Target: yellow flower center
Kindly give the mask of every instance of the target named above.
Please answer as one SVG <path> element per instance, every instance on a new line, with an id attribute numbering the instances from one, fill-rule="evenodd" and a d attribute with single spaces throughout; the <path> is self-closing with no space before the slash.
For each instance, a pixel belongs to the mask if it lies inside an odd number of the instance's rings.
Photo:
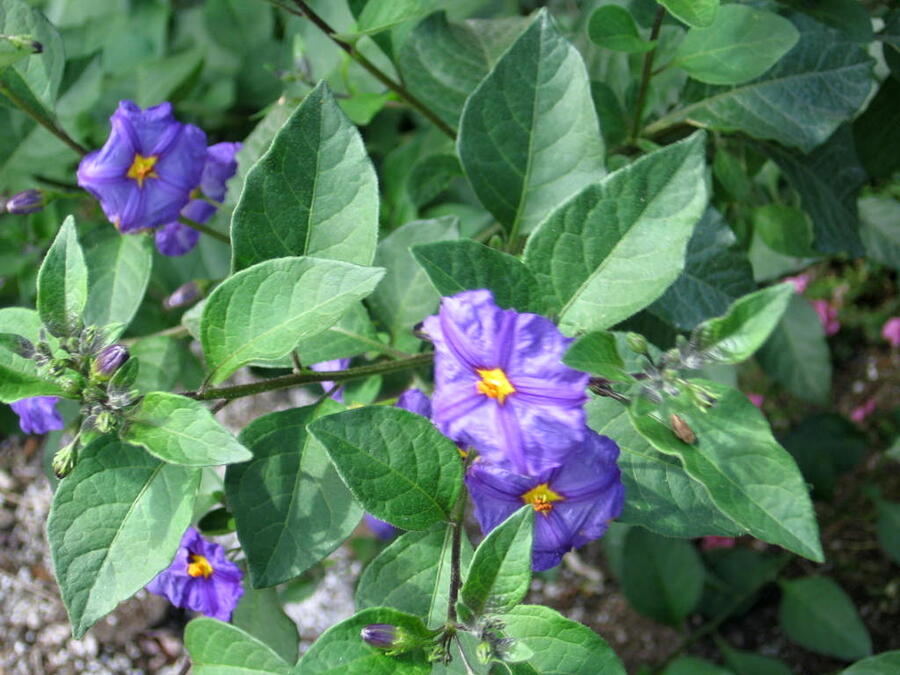
<path id="1" fill-rule="evenodd" d="M 136 180 L 139 187 L 143 187 L 144 180 L 148 178 L 157 178 L 158 174 L 154 171 L 154 167 L 157 161 L 158 157 L 154 155 L 146 157 L 136 153 L 132 164 L 128 170 L 127 177 Z"/>
<path id="2" fill-rule="evenodd" d="M 197 554 L 192 554 L 190 557 L 190 562 L 187 569 L 188 573 L 191 577 L 198 577 L 209 578 L 213 573 L 213 568 L 205 556 Z"/>
<path id="3" fill-rule="evenodd" d="M 532 505 L 535 511 L 546 515 L 552 510 L 554 502 L 564 500 L 565 498 L 551 489 L 547 483 L 542 483 L 533 488 L 521 496 L 524 503 Z"/>
<path id="4" fill-rule="evenodd" d="M 476 369 L 476 371 L 481 378 L 476 384 L 477 391 L 489 397 L 495 399 L 502 405 L 508 395 L 515 393 L 516 389 L 509 381 L 505 373 L 502 369 L 496 368 L 494 369 Z"/>

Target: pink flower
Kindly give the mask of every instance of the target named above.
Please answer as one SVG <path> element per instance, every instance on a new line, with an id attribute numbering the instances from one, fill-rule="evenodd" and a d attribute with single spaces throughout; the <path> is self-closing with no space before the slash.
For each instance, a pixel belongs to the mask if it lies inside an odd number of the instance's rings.
<path id="1" fill-rule="evenodd" d="M 895 348 L 900 347 L 900 317 L 891 317 L 884 325 L 882 331 L 882 337 L 886 340 Z"/>
<path id="2" fill-rule="evenodd" d="M 841 325 L 838 319 L 837 309 L 830 305 L 828 301 L 824 300 L 812 300 L 812 304 L 815 310 L 818 315 L 827 336 L 831 336 L 839 331 Z"/>
<path id="3" fill-rule="evenodd" d="M 705 551 L 722 548 L 733 548 L 735 545 L 735 537 L 709 536 L 704 536 L 701 541 L 701 549 Z"/>
<path id="4" fill-rule="evenodd" d="M 852 410 L 850 416 L 853 421 L 857 423 L 861 423 L 876 410 L 876 402 L 874 397 L 872 397 L 859 406 Z"/>
<path id="5" fill-rule="evenodd" d="M 762 409 L 765 398 L 762 394 L 752 393 L 747 393 L 746 396 L 757 408 Z"/>
<path id="6" fill-rule="evenodd" d="M 802 294 L 808 286 L 810 282 L 810 274 L 801 274 L 794 276 L 785 278 L 784 281 L 792 283 L 794 285 L 796 294 Z"/>

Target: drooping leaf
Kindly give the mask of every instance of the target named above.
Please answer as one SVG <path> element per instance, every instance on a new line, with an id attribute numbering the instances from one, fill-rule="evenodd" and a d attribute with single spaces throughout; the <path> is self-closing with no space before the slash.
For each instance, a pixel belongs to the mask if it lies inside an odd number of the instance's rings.
<path id="1" fill-rule="evenodd" d="M 200 617 L 189 622 L 185 630 L 184 642 L 191 659 L 192 671 L 198 675 L 286 675 L 291 672 L 291 667 L 274 651 L 261 641 L 239 628 L 212 618 Z"/>
<path id="2" fill-rule="evenodd" d="M 710 25 L 714 20 L 719 8 L 719 0 L 659 0 L 661 4 L 678 19 L 691 26 L 700 27 L 705 27 Z"/>
<path id="3" fill-rule="evenodd" d="M 244 593 L 234 611 L 232 621 L 235 627 L 243 630 L 267 645 L 287 663 L 295 663 L 297 659 L 299 637 L 296 624 L 285 612 L 278 598 L 277 592 L 273 588 L 260 589 L 248 588 L 245 584 Z"/>
<path id="4" fill-rule="evenodd" d="M 362 513 L 338 475 L 321 446 L 313 442 L 305 426 L 318 417 L 340 411 L 343 407 L 328 398 L 322 404 L 272 413 L 259 418 L 246 427 L 239 436 L 242 443 L 252 451 L 253 459 L 246 463 L 229 466 L 226 472 L 225 487 L 227 498 L 235 517 L 239 539 L 247 557 L 251 582 L 257 588 L 276 585 L 298 576 L 323 559 L 346 539 L 359 522 Z"/>
<path id="5" fill-rule="evenodd" d="M 604 147 L 590 93 L 590 83 L 579 52 L 560 34 L 547 10 L 542 10 L 469 97 L 462 114 L 458 142 L 459 155 L 466 174 L 481 202 L 504 225 L 514 232 L 529 233 L 561 202 L 604 175 Z"/>
<path id="6" fill-rule="evenodd" d="M 88 294 L 87 282 L 88 274 L 83 253 L 78 241 L 74 218 L 69 215 L 62 225 L 38 272 L 37 281 L 37 309 L 46 328 L 54 335 L 60 337 L 69 335 L 78 329 L 86 305 Z"/>
<path id="7" fill-rule="evenodd" d="M 600 46 L 608 49 L 630 53 L 642 53 L 648 51 L 656 46 L 656 41 L 649 41 L 641 38 L 634 20 L 628 10 L 617 5 L 604 5 L 594 10 L 589 19 L 588 26 L 588 34 L 592 42 Z"/>
<path id="8" fill-rule="evenodd" d="M 320 334 L 331 326 L 354 304 L 371 293 L 383 274 L 382 269 L 363 267 L 339 261 L 304 257 L 266 260 L 231 276 L 214 290 L 204 305 L 200 330 L 204 354 L 214 371 L 210 381 L 219 383 L 241 366 L 259 359 L 270 360 L 285 356 L 302 340 Z"/>
<path id="9" fill-rule="evenodd" d="M 246 461 L 252 458 L 252 454 L 231 435 L 212 415 L 206 406 L 200 402 L 180 395 L 166 392 L 151 392 L 145 396 L 130 413 L 125 428 L 119 433 L 123 441 L 144 447 L 149 453 L 168 463 L 197 467 L 221 465 Z"/>
<path id="10" fill-rule="evenodd" d="M 439 521 L 447 520 L 461 487 L 462 470 L 456 446 L 439 432 L 426 418 L 398 408 L 370 406 L 324 417 L 308 425 L 310 433 L 323 444 L 342 479 L 365 509 L 377 517 L 403 529 L 422 530 Z"/>
<path id="11" fill-rule="evenodd" d="M 47 528 L 55 572 L 75 635 L 80 638 L 94 623 L 147 584 L 172 561 L 184 532 L 190 523 L 200 473 L 198 469 L 162 463 L 139 448 L 120 442 L 112 436 L 103 436 L 79 452 L 78 462 L 71 474 L 60 482 L 54 497 Z"/>
<path id="12" fill-rule="evenodd" d="M 232 218 L 233 269 L 242 270 L 262 261 L 287 256 L 314 256 L 366 265 L 372 262 L 375 251 L 378 223 L 377 178 L 358 131 L 339 108 L 326 85 L 321 83 L 306 97 L 277 134 L 268 150 L 248 173 L 243 191 Z"/>
<path id="13" fill-rule="evenodd" d="M 525 260 L 542 286 L 553 290 L 560 315 L 560 327 L 565 332 L 604 329 L 628 317 L 658 298 L 677 277 L 684 267 L 685 248 L 694 226 L 707 206 L 707 187 L 704 153 L 705 137 L 701 131 L 689 138 L 646 156 L 612 174 L 598 184 L 589 186 L 554 212 L 529 239 L 525 251 Z"/>

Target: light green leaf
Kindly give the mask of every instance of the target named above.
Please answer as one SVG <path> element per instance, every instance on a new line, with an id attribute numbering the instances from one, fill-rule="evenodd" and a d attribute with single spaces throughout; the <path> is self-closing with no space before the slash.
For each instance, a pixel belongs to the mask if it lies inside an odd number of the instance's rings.
<path id="1" fill-rule="evenodd" d="M 357 129 L 340 109 L 326 85 L 321 82 L 304 100 L 279 131 L 265 155 L 248 172 L 243 191 L 232 218 L 233 269 L 240 270 L 265 260 L 287 256 L 307 255 L 362 264 L 371 264 L 375 251 L 378 223 L 378 192 L 376 175 Z"/>
<path id="2" fill-rule="evenodd" d="M 628 531 L 625 541 L 622 588 L 631 605 L 640 612 L 658 621 L 677 627 L 693 611 L 700 599 L 705 575 L 703 564 L 695 548 L 686 540 L 663 537 L 635 526 Z"/>
<path id="3" fill-rule="evenodd" d="M 404 533 L 388 546 L 366 567 L 358 582 L 355 598 L 358 609 L 382 606 L 387 606 L 425 618 L 428 626 L 437 627 L 446 622 L 451 565 L 451 553 L 453 529 L 440 522 L 428 530 Z M 474 554 L 467 536 L 463 535 L 461 543 L 461 571 L 464 577 Z"/>
<path id="4" fill-rule="evenodd" d="M 69 215 L 61 227 L 38 272 L 37 279 L 37 308 L 42 320 L 48 331 L 59 337 L 70 335 L 79 328 L 88 297 L 87 281 L 88 274 L 82 250 L 78 242 L 74 218 Z"/>
<path id="5" fill-rule="evenodd" d="M 145 236 L 124 236 L 109 227 L 96 230 L 84 242 L 84 254 L 88 278 L 88 292 L 84 315 L 84 324 L 102 327 L 112 324 L 121 324 L 120 334 L 126 328 L 135 315 L 143 298 L 150 278 L 153 246 L 151 239 Z"/>
<path id="6" fill-rule="evenodd" d="M 851 599 L 839 585 L 827 577 L 812 576 L 781 582 L 782 597 L 779 609 L 779 623 L 789 639 L 807 648 L 819 653 L 850 661 L 870 656 L 872 652 L 871 638 Z"/>
<path id="7" fill-rule="evenodd" d="M 762 346 L 781 320 L 795 291 L 791 283 L 784 283 L 765 288 L 745 296 L 734 302 L 723 316 L 703 322 L 697 327 L 695 334 L 700 349 L 718 362 L 727 363 L 738 363 L 747 359 Z"/>
<path id="8" fill-rule="evenodd" d="M 320 334 L 334 324 L 354 304 L 371 293 L 383 274 L 382 269 L 363 267 L 339 261 L 304 257 L 295 257 L 264 261 L 231 276 L 214 290 L 204 305 L 201 323 L 201 341 L 208 363 L 213 369 L 211 380 L 214 384 L 222 381 L 241 366 L 260 359 L 269 360 L 287 355 L 301 340 Z"/>
<path id="9" fill-rule="evenodd" d="M 125 428 L 119 433 L 123 441 L 144 447 L 149 453 L 162 460 L 169 463 L 195 467 L 220 465 L 246 461 L 252 458 L 252 454 L 218 423 L 203 403 L 186 397 L 166 392 L 151 392 L 145 396 L 130 413 Z"/>
<path id="10" fill-rule="evenodd" d="M 450 296 L 465 290 L 486 289 L 491 290 L 498 305 L 505 308 L 513 308 L 523 312 L 545 313 L 546 307 L 545 294 L 533 273 L 517 258 L 469 239 L 413 246 L 412 254 L 426 273 L 431 283 L 442 296 Z"/>
<path id="11" fill-rule="evenodd" d="M 548 12 L 542 9 L 530 26 L 513 44 L 469 97 L 462 114 L 458 143 L 459 156 L 467 176 L 480 200 L 503 225 L 518 233 L 529 233 L 561 202 L 604 175 L 604 149 L 585 67 L 577 50 L 560 34 Z"/>
<path id="12" fill-rule="evenodd" d="M 330 554 L 349 536 L 360 520 L 362 513 L 338 475 L 321 446 L 313 441 L 306 431 L 306 425 L 316 418 L 342 410 L 343 406 L 327 398 L 322 404 L 272 413 L 259 418 L 246 427 L 239 436 L 240 441 L 253 452 L 253 459 L 247 463 L 229 466 L 226 472 L 225 485 L 226 494 L 237 524 L 238 537 L 246 554 L 253 586 L 257 588 L 276 585 L 298 576 Z"/>
<path id="13" fill-rule="evenodd" d="M 707 27 L 690 29 L 676 51 L 673 64 L 685 69 L 692 78 L 709 84 L 732 85 L 739 84 L 761 76 L 797 44 L 799 33 L 790 21 L 772 12 L 735 4 L 727 4 L 720 8 L 711 24 Z"/>
<path id="14" fill-rule="evenodd" d="M 54 497 L 47 528 L 55 572 L 75 635 L 78 639 L 98 620 L 147 584 L 172 561 L 184 532 L 190 524 L 195 494 L 201 473 L 196 469 L 162 463 L 138 448 L 105 435 L 80 452 L 77 464 L 71 474 L 61 481 Z"/>
<path id="15" fill-rule="evenodd" d="M 588 24 L 588 34 L 592 42 L 601 47 L 617 51 L 632 53 L 642 53 L 653 49 L 656 45 L 656 41 L 648 41 L 641 38 L 632 15 L 623 7 L 616 5 L 605 5 L 597 8 L 591 15 Z"/>
<path id="16" fill-rule="evenodd" d="M 379 349 L 383 344 L 377 337 L 375 328 L 365 308 L 362 303 L 355 303 L 337 322 L 328 329 L 314 337 L 301 340 L 297 347 L 302 363 L 310 364 L 354 356 L 373 349 Z M 284 367 L 289 367 L 289 358 Z"/>
<path id="17" fill-rule="evenodd" d="M 185 629 L 184 642 L 190 656 L 193 673 L 197 675 L 286 675 L 292 671 L 290 665 L 264 643 L 239 628 L 211 618 L 201 617 L 190 621 Z"/>
<path id="18" fill-rule="evenodd" d="M 421 16 L 429 11 L 429 4 L 421 0 L 368 0 L 360 13 L 355 34 L 366 35 L 372 35 L 391 28 L 405 22 Z"/>
<path id="19" fill-rule="evenodd" d="M 839 675 L 892 675 L 900 669 L 900 650 L 896 650 L 875 655 L 857 662 L 845 669 L 841 671 Z"/>
<path id="20" fill-rule="evenodd" d="M 811 304 L 801 296 L 793 296 L 781 321 L 756 356 L 765 372 L 796 396 L 810 402 L 824 405 L 830 397 L 832 369 L 830 352 L 821 322 Z"/>
<path id="21" fill-rule="evenodd" d="M 551 608 L 538 605 L 521 605 L 500 617 L 505 625 L 504 633 L 531 650 L 534 654 L 527 660 L 534 672 L 544 675 L 625 675 L 625 670 L 620 660 L 602 637 L 583 624 L 567 619 Z"/>
<path id="22" fill-rule="evenodd" d="M 130 347 L 131 357 L 139 362 L 139 373 L 133 386 L 142 393 L 148 393 L 154 391 L 163 391 L 173 389 L 177 385 L 185 359 L 192 358 L 185 350 L 180 340 L 165 336 L 148 336 L 137 341 Z"/>
<path id="23" fill-rule="evenodd" d="M 232 618 L 234 626 L 245 631 L 267 645 L 287 663 L 295 663 L 297 659 L 299 637 L 296 624 L 285 612 L 279 600 L 276 590 L 272 588 L 260 589 L 248 588 L 245 584 L 244 593 L 234 611 Z"/>
<path id="24" fill-rule="evenodd" d="M 811 224 L 803 210 L 789 205 L 775 203 L 771 203 L 753 209 L 751 217 L 754 231 L 770 249 L 784 255 L 796 257 L 806 257 L 818 255 L 812 248 L 813 236 Z"/>
<path id="25" fill-rule="evenodd" d="M 713 406 L 703 411 L 679 399 L 670 399 L 670 406 L 692 429 L 697 439 L 694 445 L 685 444 L 666 426 L 653 417 L 632 414 L 632 424 L 658 451 L 678 456 L 688 474 L 706 487 L 714 504 L 738 525 L 758 538 L 782 546 L 814 561 L 823 560 L 817 525 L 806 485 L 793 459 L 775 440 L 766 419 L 741 392 L 712 382 L 695 380 L 717 399 Z"/>
<path id="26" fill-rule="evenodd" d="M 162 58 L 141 63 L 137 68 L 137 104 L 143 107 L 154 105 L 161 101 L 176 101 L 184 97 L 195 84 L 201 73 L 204 63 L 204 51 L 197 47 Z"/>
<path id="27" fill-rule="evenodd" d="M 719 0 L 660 0 L 660 4 L 662 5 L 677 18 L 690 26 L 701 27 L 705 27 L 712 24 L 717 14 L 719 7 Z"/>
<path id="28" fill-rule="evenodd" d="M 625 319 L 658 298 L 678 276 L 684 267 L 685 248 L 694 226 L 704 212 L 708 195 L 704 152 L 705 135 L 700 131 L 687 139 L 650 154 L 612 174 L 598 184 L 589 186 L 550 215 L 530 238 L 525 250 L 525 261 L 543 286 L 554 291 L 560 312 L 560 328 L 568 333 L 584 330 L 602 330 Z"/>
<path id="29" fill-rule="evenodd" d="M 0 402 L 7 403 L 34 396 L 65 396 L 64 392 L 57 384 L 41 376 L 34 361 L 23 357 L 0 343 Z M 36 311 L 17 307 L 0 308 L 0 334 L 19 335 L 34 343 L 38 340 L 42 323 Z"/>
<path id="30" fill-rule="evenodd" d="M 524 597 L 531 583 L 532 547 L 535 509 L 526 504 L 492 530 L 477 548 L 461 591 L 461 602 L 478 617 L 484 614 L 501 614 L 512 610 Z"/>
<path id="31" fill-rule="evenodd" d="M 272 8 L 264 4 L 248 3 L 241 0 L 209 0 L 203 3 L 203 17 L 207 34 L 222 46 L 238 54 L 246 53 L 259 48 L 261 44 L 271 39 L 274 26 Z"/>
<path id="32" fill-rule="evenodd" d="M 422 530 L 437 522 L 449 519 L 450 511 L 456 501 L 462 483 L 462 468 L 456 446 L 423 417 L 398 408 L 378 406 L 370 406 L 328 416 L 309 424 L 309 432 L 324 445 L 340 476 L 363 507 L 375 516 L 403 529 Z"/>
<path id="33" fill-rule="evenodd" d="M 589 333 L 579 338 L 569 347 L 563 359 L 564 363 L 572 368 L 611 380 L 622 382 L 633 382 L 634 378 L 628 373 L 617 346 L 617 341 L 614 334 L 606 331 Z"/>

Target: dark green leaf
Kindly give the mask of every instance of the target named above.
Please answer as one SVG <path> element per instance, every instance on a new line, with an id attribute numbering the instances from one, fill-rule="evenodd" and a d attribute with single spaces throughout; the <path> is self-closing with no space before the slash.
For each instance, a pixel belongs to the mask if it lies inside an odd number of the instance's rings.
<path id="1" fill-rule="evenodd" d="M 246 554 L 253 586 L 259 588 L 284 582 L 299 575 L 323 559 L 343 542 L 358 524 L 362 514 L 321 447 L 312 441 L 306 430 L 306 424 L 321 416 L 331 414 L 343 407 L 327 398 L 322 404 L 272 413 L 259 418 L 246 427 L 239 436 L 241 442 L 253 452 L 253 459 L 247 463 L 229 466 L 226 472 L 225 490 L 237 524 L 238 536 Z"/>
<path id="2" fill-rule="evenodd" d="M 248 172 L 244 188 L 232 218 L 233 268 L 240 270 L 265 260 L 287 256 L 307 255 L 362 264 L 371 264 L 375 251 L 378 223 L 377 178 L 358 131 L 339 108 L 326 85 L 321 83 L 304 100 L 279 131 L 265 155 Z"/>
<path id="3" fill-rule="evenodd" d="M 265 644 L 239 628 L 211 618 L 201 617 L 190 621 L 185 629 L 184 642 L 191 659 L 192 671 L 197 675 L 286 675 L 291 672 L 291 666 Z"/>
<path id="4" fill-rule="evenodd" d="M 670 663 L 660 675 L 734 675 L 731 671 L 723 668 L 706 660 L 690 656 L 683 656 Z"/>
<path id="5" fill-rule="evenodd" d="M 895 651 L 885 652 L 862 660 L 841 671 L 840 675 L 892 675 L 900 669 L 900 649 Z"/>
<path id="6" fill-rule="evenodd" d="M 707 582 L 699 609 L 706 616 L 713 619 L 723 617 L 738 616 L 748 611 L 756 601 L 761 591 L 766 585 L 775 581 L 782 568 L 791 560 L 789 554 L 775 555 L 756 551 L 746 548 L 737 547 L 730 549 L 718 549 L 710 551 L 705 555 L 707 566 Z"/>
<path id="7" fill-rule="evenodd" d="M 754 209 L 752 213 L 753 228 L 767 246 L 773 250 L 784 255 L 798 257 L 807 257 L 817 255 L 812 247 L 813 241 L 813 234 L 811 226 L 804 211 L 798 208 L 783 204 L 771 203 Z"/>
<path id="8" fill-rule="evenodd" d="M 780 660 L 749 651 L 739 650 L 732 648 L 723 641 L 717 641 L 718 646 L 724 657 L 727 666 L 733 671 L 734 675 L 792 675 L 791 669 Z"/>
<path id="9" fill-rule="evenodd" d="M 873 197 L 866 197 L 858 201 L 862 224 L 860 233 L 868 256 L 880 263 L 895 269 L 900 268 L 900 203 L 891 198 Z"/>
<path id="10" fill-rule="evenodd" d="M 456 446 L 439 432 L 426 418 L 398 408 L 371 406 L 348 411 L 317 420 L 309 425 L 309 431 L 326 449 L 341 477 L 365 509 L 377 517 L 403 529 L 422 530 L 437 522 L 448 519 L 461 487 L 462 469 Z"/>
<path id="11" fill-rule="evenodd" d="M 78 329 L 86 305 L 88 294 L 87 284 L 88 274 L 82 250 L 78 242 L 74 218 L 69 215 L 61 227 L 38 272 L 37 281 L 37 307 L 43 323 L 52 334 L 60 337 L 69 335 Z"/>
<path id="12" fill-rule="evenodd" d="M 273 588 L 253 589 L 245 586 L 243 595 L 233 613 L 232 620 L 234 626 L 245 631 L 267 645 L 286 662 L 292 664 L 297 660 L 299 637 L 296 624 L 284 611 L 279 601 L 277 592 Z"/>
<path id="13" fill-rule="evenodd" d="M 631 53 L 642 53 L 648 51 L 656 46 L 656 41 L 648 41 L 641 38 L 633 18 L 626 8 L 615 5 L 605 5 L 597 8 L 591 15 L 588 24 L 588 34 L 592 42 L 602 47 L 613 50 Z"/>
<path id="14" fill-rule="evenodd" d="M 900 503 L 883 500 L 877 500 L 878 516 L 876 526 L 879 543 L 889 558 L 900 565 Z"/>
<path id="15" fill-rule="evenodd" d="M 604 175 L 604 147 L 590 93 L 589 81 L 580 54 L 558 31 L 549 12 L 542 10 L 469 97 L 461 117 L 458 150 L 464 170 L 480 200 L 502 224 L 519 233 L 529 233 L 561 202 Z"/>
<path id="16" fill-rule="evenodd" d="M 782 444 L 794 456 L 805 478 L 813 487 L 813 495 L 819 498 L 832 499 L 836 482 L 839 475 L 852 469 L 862 457 L 867 447 L 866 441 L 855 425 L 837 414 L 824 413 L 811 416 L 803 421 L 781 440 Z"/>
<path id="17" fill-rule="evenodd" d="M 659 0 L 661 4 L 678 19 L 691 26 L 702 27 L 709 26 L 714 20 L 719 8 L 719 0 Z"/>
<path id="18" fill-rule="evenodd" d="M 858 155 L 869 176 L 873 178 L 888 178 L 900 168 L 900 155 L 892 150 L 900 145 L 900 80 L 894 77 L 887 77 L 864 113 L 853 122 L 854 140 Z"/>
<path id="19" fill-rule="evenodd" d="M 162 463 L 138 448 L 106 436 L 98 439 L 79 453 L 78 462 L 71 474 L 61 481 L 55 494 L 47 528 L 54 568 L 75 636 L 80 637 L 98 620 L 147 584 L 172 561 L 184 532 L 190 524 L 200 472 L 196 469 Z"/>

